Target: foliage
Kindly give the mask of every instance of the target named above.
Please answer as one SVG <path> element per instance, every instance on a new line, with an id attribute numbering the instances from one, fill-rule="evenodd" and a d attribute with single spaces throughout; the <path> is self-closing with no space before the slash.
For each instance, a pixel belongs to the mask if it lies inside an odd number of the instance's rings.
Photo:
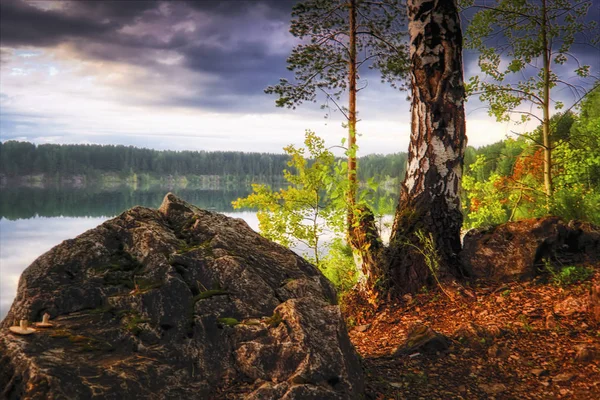
<path id="1" fill-rule="evenodd" d="M 543 184 L 542 166 L 543 162 L 542 150 L 532 140 L 522 137 L 517 140 L 510 139 L 474 150 L 476 160 L 470 164 L 463 179 L 465 226 L 470 227 L 502 223 L 511 220 L 542 216 L 547 212 Z M 578 219 L 600 224 L 600 215 L 597 211 L 600 207 L 600 111 L 600 89 L 595 89 L 588 94 L 581 103 L 579 114 L 572 113 L 556 114 L 552 119 L 552 126 L 557 127 L 556 136 L 560 138 L 554 148 L 554 162 L 553 171 L 555 187 L 552 200 L 549 204 L 551 213 L 567 219 Z M 564 124 L 563 115 L 568 122 Z"/>
<path id="2" fill-rule="evenodd" d="M 340 237 L 334 239 L 328 244 L 327 255 L 323 257 L 319 266 L 321 271 L 334 285 L 338 291 L 342 293 L 350 289 L 357 283 L 358 275 L 354 259 L 352 248 L 345 243 Z"/>
<path id="3" fill-rule="evenodd" d="M 583 64 L 569 51 L 579 37 L 594 31 L 597 22 L 587 20 L 586 16 L 592 1 L 572 2 L 565 0 L 545 0 L 541 2 L 517 0 L 496 0 L 491 5 L 487 2 L 482 5 L 474 1 L 466 1 L 467 5 L 480 9 L 473 17 L 466 33 L 468 47 L 478 50 L 480 71 L 489 79 L 481 80 L 479 75 L 472 76 L 467 91 L 480 94 L 480 100 L 489 103 L 489 113 L 499 121 L 509 121 L 514 114 L 520 116 L 520 123 L 535 118 L 542 124 L 539 132 L 530 137 L 543 149 L 544 190 L 547 198 L 547 208 L 553 195 L 552 151 L 556 140 L 561 139 L 560 134 L 568 131 L 569 119 L 573 115 L 568 112 L 553 126 L 550 116 L 551 109 L 560 110 L 564 104 L 551 97 L 551 91 L 559 85 L 568 88 L 574 96 L 575 103 L 585 95 L 584 86 L 562 79 L 557 72 L 569 71 L 581 79 L 590 78 L 590 66 Z M 541 117 L 535 112 L 534 107 L 542 111 Z M 597 35 L 590 44 L 598 44 Z"/>
<path id="4" fill-rule="evenodd" d="M 558 269 L 554 268 L 548 260 L 545 260 L 544 265 L 545 269 L 551 276 L 550 281 L 557 286 L 564 287 L 576 283 L 584 281 L 593 275 L 594 271 L 593 269 L 578 265 L 579 266 L 572 265 L 559 267 Z"/>
<path id="5" fill-rule="evenodd" d="M 291 158 L 287 165 L 292 169 L 284 171 L 284 176 L 289 186 L 274 192 L 268 185 L 253 184 L 253 192 L 248 197 L 239 199 L 233 203 L 235 208 L 249 207 L 258 209 L 257 215 L 261 233 L 266 237 L 288 247 L 293 247 L 301 244 L 310 251 L 307 257 L 317 265 L 321 266 L 321 245 L 324 237 L 339 234 L 343 231 L 345 210 L 345 178 L 345 163 L 336 160 L 331 151 L 325 147 L 324 141 L 308 130 L 305 137 L 305 148 L 297 148 L 293 145 L 287 146 L 284 150 Z"/>
<path id="6" fill-rule="evenodd" d="M 471 174 L 464 174 L 462 182 L 462 186 L 466 193 L 468 201 L 462 203 L 466 208 L 464 224 L 465 229 L 479 226 L 500 224 L 507 220 L 506 210 L 501 203 L 505 200 L 502 192 L 498 190 L 498 185 L 502 177 L 494 172 L 487 180 L 479 181 L 473 176 L 480 172 L 486 160 L 485 156 L 479 155 L 474 163 L 470 166 Z"/>

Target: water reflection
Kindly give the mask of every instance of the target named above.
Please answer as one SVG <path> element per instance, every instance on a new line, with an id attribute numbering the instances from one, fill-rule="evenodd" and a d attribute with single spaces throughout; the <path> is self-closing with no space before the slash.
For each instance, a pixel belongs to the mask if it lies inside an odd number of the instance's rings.
<path id="1" fill-rule="evenodd" d="M 88 230 L 97 226 L 106 220 L 136 205 L 158 208 L 168 190 L 159 188 L 150 191 L 118 190 L 109 191 L 82 189 L 49 189 L 27 188 L 10 189 L 4 188 L 0 192 L 0 320 L 6 315 L 16 294 L 18 281 L 22 271 L 41 255 L 64 240 L 75 237 Z M 172 190 L 177 195 L 185 200 L 202 208 L 222 212 L 233 217 L 242 218 L 254 229 L 258 231 L 258 221 L 254 212 L 232 212 L 231 201 L 248 194 L 250 190 L 226 191 L 195 189 Z"/>
<path id="2" fill-rule="evenodd" d="M 152 207 L 158 207 L 169 189 L 157 187 L 142 191 L 125 186 L 115 188 L 111 190 L 89 188 L 36 188 L 30 187 L 4 188 L 0 189 L 0 218 L 13 220 L 36 217 L 93 217 L 114 216 L 131 207 L 137 205 Z M 248 195 L 252 189 L 248 186 L 233 190 L 179 189 L 171 190 L 179 197 L 201 208 L 215 210 L 222 212 L 233 212 L 231 201 Z"/>

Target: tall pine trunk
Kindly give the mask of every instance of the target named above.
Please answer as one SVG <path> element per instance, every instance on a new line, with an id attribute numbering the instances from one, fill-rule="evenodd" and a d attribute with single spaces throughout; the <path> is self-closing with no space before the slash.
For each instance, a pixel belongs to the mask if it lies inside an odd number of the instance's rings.
<path id="1" fill-rule="evenodd" d="M 357 70 L 356 61 L 357 57 L 356 48 L 356 0 L 349 0 L 349 46 L 348 75 L 349 102 L 348 113 L 348 184 L 347 202 L 348 204 L 347 217 L 347 231 L 351 240 L 353 233 L 352 227 L 354 223 L 354 208 L 356 200 L 357 186 L 357 161 L 355 149 L 356 147 L 356 125 L 357 119 L 356 114 Z"/>
<path id="2" fill-rule="evenodd" d="M 463 78 L 462 53 L 462 36 L 456 0 L 408 0 L 408 10 L 410 41 L 412 101 L 411 112 L 412 122 L 407 173 L 400 189 L 400 198 L 393 225 L 386 270 L 389 288 L 396 293 L 414 292 L 431 281 L 432 275 L 464 275 L 458 256 L 461 249 L 460 232 L 463 219 L 459 195 L 462 173 L 464 152 L 466 145 L 464 103 L 465 92 Z M 420 231 L 427 238 L 432 237 L 435 250 L 434 255 L 426 252 L 440 263 L 428 263 L 423 253 L 425 246 L 416 234 Z"/>

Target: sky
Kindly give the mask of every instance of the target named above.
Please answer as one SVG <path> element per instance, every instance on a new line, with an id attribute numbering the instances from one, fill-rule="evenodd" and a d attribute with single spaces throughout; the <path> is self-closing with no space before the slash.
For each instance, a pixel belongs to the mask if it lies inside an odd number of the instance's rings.
<path id="1" fill-rule="evenodd" d="M 332 109 L 328 119 L 319 104 L 305 104 L 294 110 L 275 108 L 275 96 L 263 93 L 265 88 L 290 75 L 286 68 L 286 59 L 293 47 L 299 43 L 288 31 L 293 0 L 97 1 L 1 0 L 0 8 L 0 140 L 25 140 L 37 143 L 76 143 L 119 144 L 170 150 L 230 150 L 280 153 L 287 144 L 302 144 L 305 129 L 313 130 L 331 145 L 339 144 L 346 133 L 342 125 L 343 117 Z M 407 94 L 381 84 L 378 75 L 365 72 L 360 81 L 369 86 L 358 94 L 360 154 L 407 152 L 410 132 L 410 114 Z M 533 130 L 535 123 L 515 128 L 512 124 L 495 122 L 476 98 L 467 102 L 467 132 L 469 144 L 477 147 L 504 139 L 513 130 Z M 475 53 L 465 51 L 464 65 L 466 78 L 479 72 Z M 596 67 L 600 65 L 600 54 L 587 50 L 578 55 Z M 592 7 L 591 18 L 600 19 L 600 2 Z"/>

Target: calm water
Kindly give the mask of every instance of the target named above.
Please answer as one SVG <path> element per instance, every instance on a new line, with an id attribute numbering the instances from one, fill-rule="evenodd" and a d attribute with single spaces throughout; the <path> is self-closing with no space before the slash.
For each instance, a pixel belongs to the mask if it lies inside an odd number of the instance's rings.
<path id="1" fill-rule="evenodd" d="M 98 225 L 104 221 L 136 205 L 141 205 L 155 208 L 159 206 L 169 189 L 159 188 L 141 191 L 124 188 L 110 190 L 76 189 L 2 188 L 0 192 L 0 319 L 4 318 L 16 294 L 18 281 L 22 271 L 41 255 L 66 239 L 72 238 Z M 173 189 L 174 193 L 185 200 L 202 208 L 213 210 L 246 220 L 253 229 L 258 230 L 258 222 L 254 212 L 235 212 L 231 206 L 231 201 L 247 195 L 251 189 L 238 190 Z"/>

